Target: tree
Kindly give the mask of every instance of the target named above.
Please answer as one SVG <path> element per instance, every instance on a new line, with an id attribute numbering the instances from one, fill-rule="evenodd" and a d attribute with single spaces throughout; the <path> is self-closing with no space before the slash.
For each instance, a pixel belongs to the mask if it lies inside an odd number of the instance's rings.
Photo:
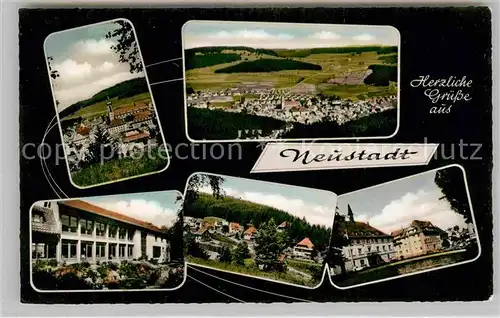
<path id="1" fill-rule="evenodd" d="M 196 242 L 194 236 L 191 232 L 188 231 L 184 236 L 184 247 L 185 253 L 186 255 L 190 255 L 194 257 L 204 259 L 208 259 L 209 257 L 205 251 L 199 247 L 199 246 Z"/>
<path id="2" fill-rule="evenodd" d="M 227 225 L 223 225 L 221 229 L 222 233 L 227 234 L 229 231 L 229 226 Z"/>
<path id="3" fill-rule="evenodd" d="M 463 216 L 466 223 L 471 223 L 472 221 L 468 198 L 465 189 L 464 178 L 461 169 L 455 168 L 449 168 L 445 169 L 437 170 L 434 181 L 439 188 L 440 188 L 443 195 L 440 199 L 446 199 L 449 203 L 453 211 Z"/>
<path id="4" fill-rule="evenodd" d="M 93 140 L 88 148 L 88 156 L 85 161 L 89 164 L 101 163 L 114 157 L 116 153 L 115 148 L 113 142 L 106 129 L 98 126 L 93 136 Z"/>
<path id="5" fill-rule="evenodd" d="M 345 261 L 343 254 L 343 247 L 349 243 L 347 238 L 342 230 L 345 220 L 345 216 L 341 215 L 338 211 L 338 206 L 337 206 L 332 229 L 331 241 L 330 242 L 330 247 L 326 254 L 325 261 L 330 267 L 341 266 L 342 274 L 346 274 Z"/>
<path id="6" fill-rule="evenodd" d="M 276 225 L 272 217 L 268 222 L 262 224 L 260 230 L 256 233 L 255 241 L 257 245 L 255 248 L 256 256 L 255 261 L 256 265 L 263 265 L 263 270 L 276 270 L 278 267 L 278 256 L 283 253 L 283 252 L 287 246 L 284 235 L 276 230 Z"/>
<path id="7" fill-rule="evenodd" d="M 52 79 L 53 80 L 60 77 L 60 76 L 59 72 L 55 69 L 52 67 L 53 58 L 54 57 L 51 56 L 47 57 L 47 62 L 49 71 L 49 75 Z M 60 105 L 58 100 L 55 100 L 56 106 Z M 50 84 L 53 86 L 53 83 Z"/>
<path id="8" fill-rule="evenodd" d="M 199 189 L 206 186 L 210 186 L 212 190 L 213 196 L 216 198 L 220 198 L 225 194 L 221 186 L 225 180 L 223 177 L 212 175 L 198 173 L 191 176 L 191 177 L 188 181 L 188 186 L 187 186 L 184 204 L 189 204 L 195 201 L 198 197 L 199 193 L 198 194 Z"/>
<path id="9" fill-rule="evenodd" d="M 122 20 L 118 20 L 114 22 L 119 25 L 114 31 L 109 31 L 106 35 L 106 39 L 116 39 L 117 43 L 111 46 L 112 50 L 119 54 L 119 62 L 124 63 L 128 63 L 130 67 L 130 73 L 138 73 L 143 71 L 143 66 L 140 55 L 139 49 L 134 32 L 132 26 L 128 21 Z"/>
<path id="10" fill-rule="evenodd" d="M 246 258 L 250 257 L 250 252 L 248 246 L 248 245 L 245 241 L 241 241 L 237 246 L 233 255 L 233 261 L 238 264 L 240 265 L 244 265 L 244 261 Z"/>
<path id="11" fill-rule="evenodd" d="M 222 262 L 227 263 L 231 262 L 232 258 L 231 254 L 231 250 L 229 246 L 225 245 L 222 248 L 219 258 L 219 261 Z"/>

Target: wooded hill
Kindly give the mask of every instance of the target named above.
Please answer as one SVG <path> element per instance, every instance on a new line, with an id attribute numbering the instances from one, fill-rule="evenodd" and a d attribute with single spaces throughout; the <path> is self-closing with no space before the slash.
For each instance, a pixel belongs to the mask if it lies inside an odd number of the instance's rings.
<path id="1" fill-rule="evenodd" d="M 273 207 L 231 197 L 225 196 L 218 199 L 211 195 L 207 194 L 199 193 L 198 198 L 192 202 L 184 204 L 184 215 L 199 218 L 203 218 L 209 216 L 222 218 L 230 222 L 236 222 L 247 228 L 248 224 L 252 224 L 258 229 L 262 223 L 268 222 L 272 217 L 277 225 L 285 221 L 291 222 L 287 232 L 290 238 L 290 243 L 292 246 L 304 238 L 308 236 L 319 251 L 323 251 L 328 245 L 331 229 L 324 226 L 316 225 L 312 225 L 307 222 L 305 218 L 298 218 L 282 210 L 277 209 Z M 332 224 L 333 222 L 333 211 L 332 213 Z"/>
<path id="2" fill-rule="evenodd" d="M 90 98 L 86 100 L 80 101 L 69 106 L 63 110 L 59 112 L 60 119 L 70 115 L 74 113 L 80 109 L 94 104 L 100 102 L 105 101 L 109 97 L 110 99 L 115 98 L 124 98 L 133 96 L 141 93 L 148 92 L 149 90 L 145 77 L 141 77 L 122 82 L 114 85 L 99 92 L 95 94 Z"/>

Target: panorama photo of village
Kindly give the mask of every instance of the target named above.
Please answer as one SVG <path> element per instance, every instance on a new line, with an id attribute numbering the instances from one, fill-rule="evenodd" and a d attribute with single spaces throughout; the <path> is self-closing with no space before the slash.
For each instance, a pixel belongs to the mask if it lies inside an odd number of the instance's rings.
<path id="1" fill-rule="evenodd" d="M 465 182 L 465 175 L 461 167 L 451 166 L 394 181 L 366 189 L 339 196 L 327 262 L 329 266 L 331 283 L 340 288 L 348 288 L 378 281 L 440 268 L 473 260 L 479 256 L 480 248 Z"/>
<path id="2" fill-rule="evenodd" d="M 43 291 L 119 290 L 174 289 L 182 285 L 186 277 L 182 240 L 182 195 L 176 191 L 157 192 L 116 195 L 54 201 L 39 201 L 33 205 L 30 212 L 31 262 L 31 283 L 34 288 Z"/>
<path id="3" fill-rule="evenodd" d="M 328 249 L 336 195 L 327 191 L 271 183 L 234 177 L 198 173 L 191 176 L 187 184 L 184 201 L 184 240 L 188 264 L 284 283 L 310 288 L 317 286 L 322 282 L 324 271 L 324 258 Z"/>
<path id="4" fill-rule="evenodd" d="M 161 171 L 168 166 L 168 156 L 164 152 L 164 140 L 145 72 L 137 40 L 131 22 L 120 19 L 54 33 L 48 36 L 44 45 L 51 85 L 59 121 L 66 160 L 73 184 L 79 187 L 87 187 L 118 180 Z"/>
<path id="5" fill-rule="evenodd" d="M 398 76 L 400 35 L 396 28 L 388 26 L 327 25 L 281 23 L 214 21 L 190 21 L 183 26 L 183 36 L 187 135 L 195 140 L 338 138 L 389 136 L 397 131 L 398 119 Z"/>

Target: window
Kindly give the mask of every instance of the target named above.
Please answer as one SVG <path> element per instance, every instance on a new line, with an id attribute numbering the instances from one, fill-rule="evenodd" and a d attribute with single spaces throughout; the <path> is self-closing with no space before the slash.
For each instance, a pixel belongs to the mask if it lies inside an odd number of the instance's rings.
<path id="1" fill-rule="evenodd" d="M 77 256 L 77 241 L 69 240 L 62 240 L 62 253 L 61 253 L 63 258 L 76 258 Z"/>
<path id="2" fill-rule="evenodd" d="M 80 258 L 83 260 L 90 259 L 92 259 L 93 258 L 92 253 L 93 243 L 91 242 L 86 242 L 82 241 L 81 244 Z"/>
<path id="3" fill-rule="evenodd" d="M 92 235 L 93 233 L 93 221 L 82 219 L 80 219 L 80 224 L 81 230 L 80 228 L 81 234 L 88 235 Z"/>
<path id="4" fill-rule="evenodd" d="M 96 222 L 96 236 L 105 236 L 106 230 L 106 225 L 104 223 Z"/>
<path id="5" fill-rule="evenodd" d="M 116 238 L 117 231 L 117 227 L 115 226 L 109 226 L 109 237 L 112 238 Z"/>
<path id="6" fill-rule="evenodd" d="M 121 258 L 125 257 L 126 254 L 125 253 L 126 246 L 124 244 L 120 244 L 119 247 L 119 257 Z"/>
<path id="7" fill-rule="evenodd" d="M 365 265 L 365 260 L 361 259 L 360 261 L 361 265 Z"/>
<path id="8" fill-rule="evenodd" d="M 109 250 L 108 255 L 109 259 L 117 257 L 116 256 L 116 244 L 109 244 Z"/>
<path id="9" fill-rule="evenodd" d="M 106 245 L 103 243 L 96 243 L 96 257 L 99 258 L 103 258 L 105 257 L 105 253 Z"/>
<path id="10" fill-rule="evenodd" d="M 358 254 L 361 254 L 362 253 L 362 249 L 360 248 L 358 248 Z"/>
<path id="11" fill-rule="evenodd" d="M 78 225 L 77 218 L 75 217 L 71 217 L 67 215 L 61 215 L 62 231 L 65 232 L 71 232 L 76 233 L 77 231 L 77 223 Z"/>
<path id="12" fill-rule="evenodd" d="M 378 246 L 376 247 L 377 251 L 380 251 L 380 246 Z"/>
<path id="13" fill-rule="evenodd" d="M 32 246 L 32 258 L 35 259 L 41 259 L 56 258 L 56 245 L 54 244 L 37 243 L 33 243 Z"/>
<path id="14" fill-rule="evenodd" d="M 133 239 L 134 231 L 132 230 L 128 230 L 127 233 L 127 237 L 129 241 L 132 241 Z"/>
<path id="15" fill-rule="evenodd" d="M 119 239 L 125 239 L 126 233 L 126 229 L 122 228 L 120 228 L 119 231 Z"/>
<path id="16" fill-rule="evenodd" d="M 44 202 L 44 207 L 49 208 L 51 207 L 51 202 Z"/>
<path id="17" fill-rule="evenodd" d="M 134 257 L 133 256 L 133 247 L 135 246 L 131 245 L 128 245 L 127 248 L 127 256 L 130 258 Z"/>
<path id="18" fill-rule="evenodd" d="M 44 216 L 36 214 L 35 213 L 32 217 L 32 222 L 39 223 L 44 223 L 46 221 L 44 217 Z"/>
<path id="19" fill-rule="evenodd" d="M 371 252 L 371 247 L 370 246 L 367 248 L 368 252 Z"/>
<path id="20" fill-rule="evenodd" d="M 157 246 L 153 246 L 153 258 L 159 258 L 161 255 L 161 247 Z"/>
<path id="21" fill-rule="evenodd" d="M 382 248 L 384 252 L 386 249 L 386 245 L 383 245 Z"/>

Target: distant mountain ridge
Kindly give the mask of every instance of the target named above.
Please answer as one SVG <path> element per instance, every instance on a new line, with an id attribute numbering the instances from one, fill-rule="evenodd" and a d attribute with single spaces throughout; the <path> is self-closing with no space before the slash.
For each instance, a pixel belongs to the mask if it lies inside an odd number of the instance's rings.
<path id="1" fill-rule="evenodd" d="M 91 97 L 85 100 L 77 102 L 67 107 L 58 113 L 61 119 L 72 114 L 80 109 L 105 100 L 109 97 L 110 98 L 124 98 L 133 96 L 141 93 L 148 92 L 149 90 L 145 77 L 140 77 L 121 82 L 114 85 L 108 88 L 102 90 L 95 94 Z"/>

